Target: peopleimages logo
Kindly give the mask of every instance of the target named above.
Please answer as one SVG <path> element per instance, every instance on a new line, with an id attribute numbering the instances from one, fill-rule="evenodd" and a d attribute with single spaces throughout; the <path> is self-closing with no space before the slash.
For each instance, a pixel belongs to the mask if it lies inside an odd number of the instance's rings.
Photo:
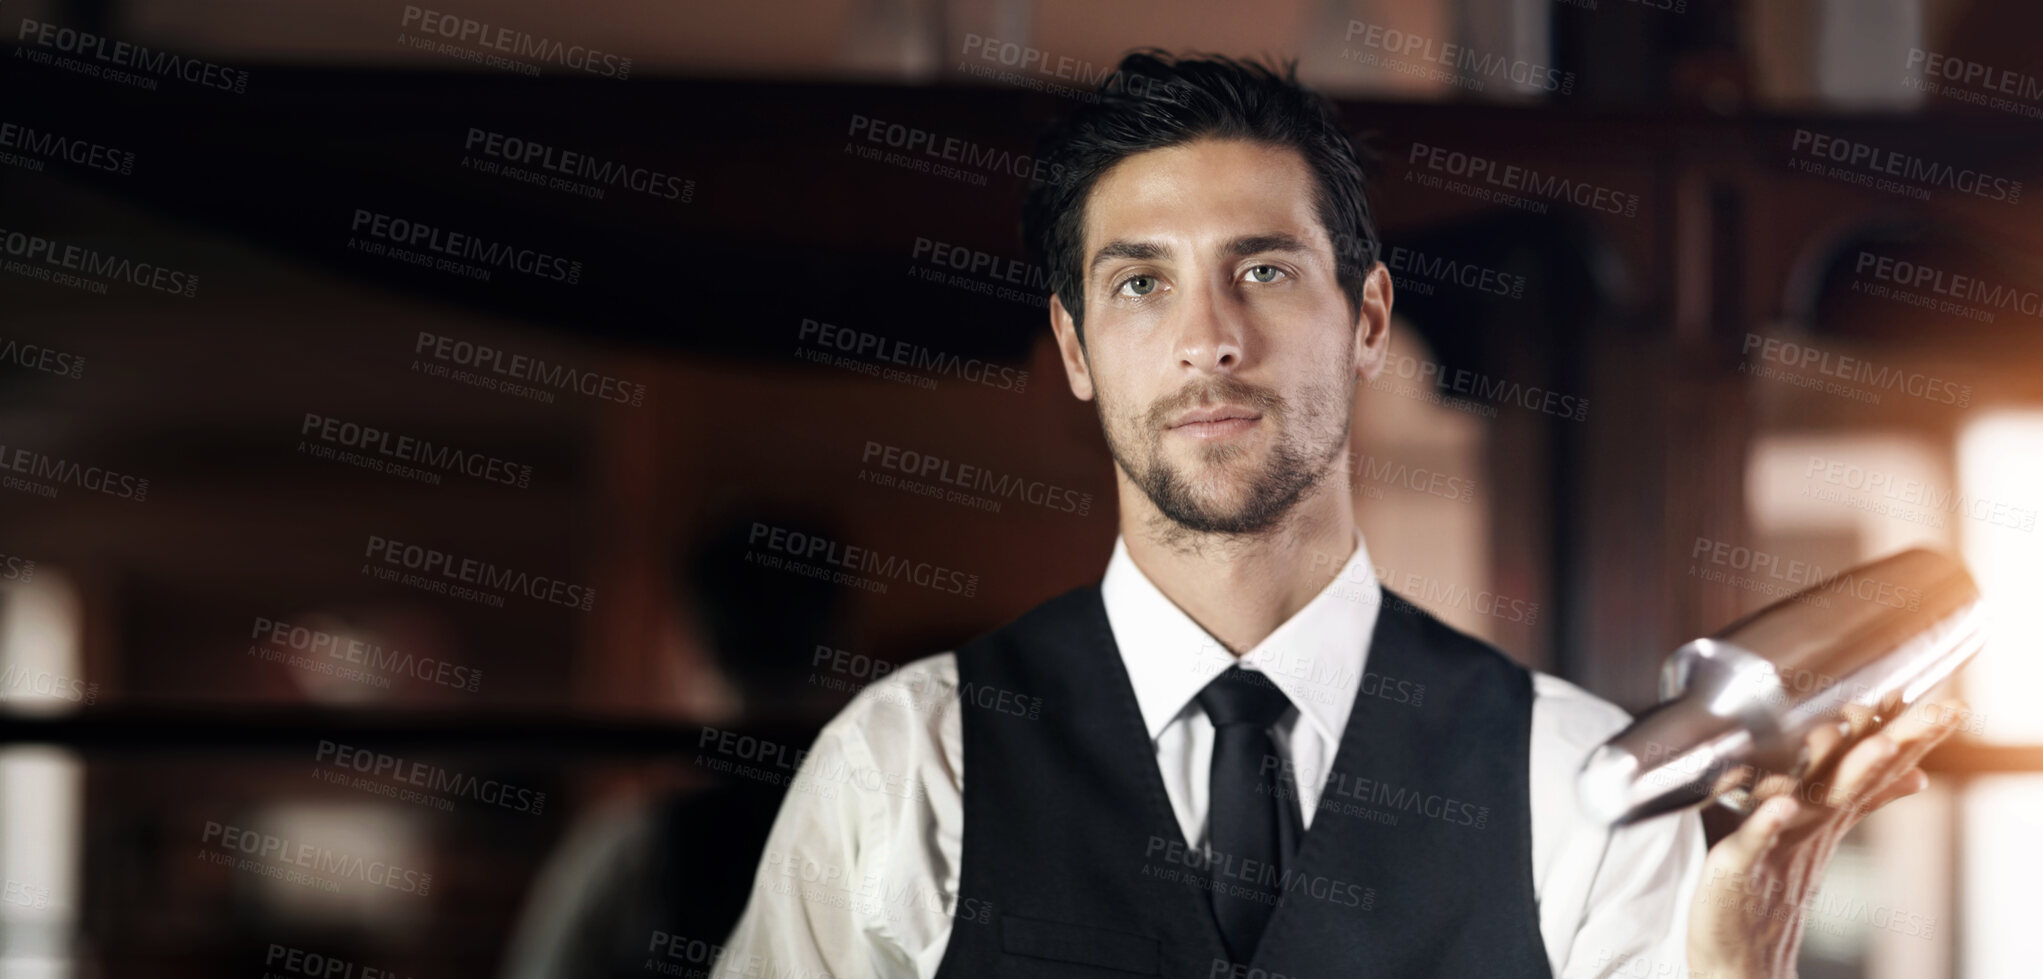
<path id="1" fill-rule="evenodd" d="M 642 406 L 647 385 L 626 381 L 612 376 L 453 337 L 421 331 L 416 336 L 413 353 L 475 371 L 450 372 L 440 364 L 413 361 L 413 370 L 441 375 L 451 373 L 461 382 L 547 402 L 553 401 L 553 393 L 539 388 L 570 391 L 601 400 L 614 401 L 634 407 Z"/>
<path id="2" fill-rule="evenodd" d="M 595 589 L 540 575 L 533 575 L 477 559 L 460 557 L 438 549 L 395 541 L 374 534 L 368 535 L 364 556 L 375 559 L 385 565 L 420 572 L 431 578 L 403 583 L 436 591 L 448 590 L 439 579 L 486 588 L 498 592 L 511 592 L 533 599 L 586 611 L 592 610 Z M 367 566 L 368 571 L 383 570 L 385 578 L 394 572 Z"/>
<path id="3" fill-rule="evenodd" d="M 2029 101 L 2043 100 L 2043 84 L 2034 76 L 2012 70 L 1996 68 L 1979 61 L 1959 58 L 1919 48 L 1910 48 L 1906 61 L 1906 68 L 1918 71 L 1927 76 L 2000 93 Z"/>
<path id="4" fill-rule="evenodd" d="M 1037 480 L 1027 480 L 1011 474 L 998 474 L 986 467 L 960 463 L 935 455 L 868 440 L 861 457 L 862 462 L 911 477 L 1005 499 L 1016 499 L 1052 510 L 1084 516 L 1090 512 L 1091 494 L 1082 493 Z M 946 492 L 940 487 L 930 487 L 940 493 Z"/>
<path id="5" fill-rule="evenodd" d="M 1910 48 L 1901 85 L 1906 89 L 1924 92 L 1968 104 L 2010 113 L 2032 119 L 2043 119 L 2043 110 L 2036 103 L 2043 95 L 2043 84 L 2035 76 L 1918 48 Z"/>
<path id="6" fill-rule="evenodd" d="M 321 656 L 336 663 L 356 665 L 384 675 L 399 674 L 440 685 L 472 692 L 479 690 L 483 671 L 478 668 L 463 666 L 429 656 L 420 656 L 350 636 L 344 636 L 318 629 L 259 616 L 254 619 L 250 637 L 273 650 L 290 650 Z M 251 646 L 251 652 L 262 650 Z"/>
<path id="7" fill-rule="evenodd" d="M 337 768 L 415 786 L 428 792 L 455 796 L 517 812 L 542 816 L 545 806 L 545 793 L 487 778 L 451 771 L 441 766 L 406 759 L 380 752 L 323 739 L 318 742 L 315 760 Z"/>
<path id="8" fill-rule="evenodd" d="M 1819 173 L 1882 190 L 1907 191 L 1911 188 L 1888 187 L 1871 175 L 1883 175 L 1918 185 L 1908 196 L 1927 200 L 1927 188 L 1949 189 L 1988 200 L 2013 204 L 2019 203 L 2023 187 L 2020 181 L 1881 148 L 1850 139 L 1799 128 L 1795 130 L 1790 149 L 1807 159 L 1791 159 L 1790 165 L 1805 172 L 1817 173 L 1815 161 L 1827 160 L 1852 169 L 1845 173 Z"/>
<path id="9" fill-rule="evenodd" d="M 1546 173 L 1513 164 L 1503 164 L 1485 157 L 1414 141 L 1408 154 L 1407 163 L 1465 180 L 1489 185 L 1532 198 L 1560 201 L 1629 218 L 1636 215 L 1641 199 L 1639 194 L 1613 190 L 1583 181 Z"/>
<path id="10" fill-rule="evenodd" d="M 369 966 L 362 966 L 355 962 L 294 947 L 270 943 L 265 959 L 266 972 L 265 979 L 295 977 L 306 979 L 403 979 L 399 973 L 393 970 Z"/>
<path id="11" fill-rule="evenodd" d="M 1780 913 L 1791 918 L 1799 918 L 1808 929 L 1856 938 L 1865 925 L 1911 937 L 1930 939 L 1936 936 L 1936 918 L 1903 909 L 1893 908 L 1826 888 L 1794 900 L 1786 892 L 1787 883 L 1781 879 L 1714 869 L 1704 892 L 1721 894 L 1714 899 L 1723 907 L 1751 906 L 1755 899 L 1787 904 Z"/>
<path id="12" fill-rule="evenodd" d="M 157 88 L 155 78 L 127 78 L 128 72 L 110 70 L 116 68 L 180 80 L 205 87 L 221 89 L 239 94 L 245 92 L 249 74 L 246 70 L 225 67 L 211 62 L 191 58 L 50 23 L 23 18 L 16 37 L 39 48 L 100 62 L 60 66 L 94 76 L 111 76 L 109 80 L 134 83 L 148 89 Z M 17 48 L 17 57 L 26 48 Z"/>
<path id="13" fill-rule="evenodd" d="M 10 662 L 0 668 L 0 699 L 19 699 L 62 700 L 90 705 L 96 703 L 99 684 L 43 670 L 36 670 L 20 663 Z"/>
<path id="14" fill-rule="evenodd" d="M 434 36 L 531 60 L 550 63 L 601 77 L 624 80 L 629 77 L 633 59 L 600 51 L 578 44 L 567 44 L 512 28 L 485 23 L 466 17 L 406 4 L 400 25 Z"/>
<path id="15" fill-rule="evenodd" d="M 205 824 L 201 842 L 216 845 L 226 855 L 238 852 L 262 860 L 272 861 L 421 896 L 429 896 L 433 875 L 380 860 L 369 860 L 313 844 L 293 841 L 270 834 L 209 820 Z"/>
<path id="16" fill-rule="evenodd" d="M 1455 825 L 1479 829 L 1487 828 L 1491 807 L 1339 771 L 1327 773 L 1322 785 L 1319 809 L 1336 809 L 1336 800 L 1350 800 L 1368 807 L 1338 810 L 1344 815 L 1363 816 L 1377 822 L 1395 825 L 1397 812 L 1413 814 Z M 1301 770 L 1292 761 L 1265 753 L 1258 771 L 1264 776 L 1280 773 L 1280 786 L 1291 786 L 1314 781 L 1319 773 L 1310 769 Z"/>
<path id="17" fill-rule="evenodd" d="M 1474 480 L 1411 466 L 1400 460 L 1379 458 L 1351 450 L 1344 457 L 1346 470 L 1358 486 L 1365 481 L 1394 485 L 1413 491 L 1461 502 L 1473 501 L 1476 484 Z"/>
<path id="18" fill-rule="evenodd" d="M 1805 480 L 1812 482 L 1819 479 L 1830 485 L 1871 494 L 1875 502 L 1890 502 L 1897 505 L 1897 510 L 1847 498 L 1836 501 L 1858 508 L 1905 518 L 1909 507 L 1928 514 L 1955 514 L 1993 525 L 2028 532 L 2035 530 L 2039 508 L 1968 496 L 1948 489 L 1939 489 L 1922 480 L 1897 478 L 1891 473 L 1867 469 L 1843 460 L 1811 456 L 1804 473 Z M 1819 495 L 1805 490 L 1804 495 L 1826 498 L 1829 494 Z"/>
<path id="19" fill-rule="evenodd" d="M 1180 103 L 1189 97 L 1190 87 L 1176 82 L 1164 82 L 1147 75 L 1124 73 L 1117 68 L 1098 65 L 1030 46 L 966 31 L 961 54 L 984 64 L 966 60 L 959 66 L 965 73 L 997 80 L 1088 102 L 1100 101 L 1101 93 L 1148 99 L 1163 99 Z M 1074 88 L 1047 84 L 1031 75 L 1040 75 L 1077 83 L 1085 88 Z M 995 63 L 1018 71 L 998 71 L 989 66 Z"/>
<path id="20" fill-rule="evenodd" d="M 872 548 L 845 544 L 822 537 L 760 522 L 753 522 L 747 543 L 804 562 L 817 562 L 826 576 L 832 567 L 852 574 L 873 576 L 877 579 L 903 581 L 964 597 L 974 597 L 979 576 L 933 564 L 884 554 Z"/>
<path id="21" fill-rule="evenodd" d="M 89 277 L 115 280 L 186 298 L 195 297 L 199 277 L 195 275 L 147 262 L 138 262 L 75 244 L 66 244 L 37 234 L 0 228 L 0 252 L 7 257 L 53 269 L 59 269 Z M 18 274 L 27 274 L 26 270 L 9 268 Z"/>
<path id="22" fill-rule="evenodd" d="M 48 906 L 49 889 L 7 877 L 0 885 L 0 901 L 22 907 L 41 909 Z"/>
<path id="23" fill-rule="evenodd" d="M 1040 308 L 1048 308 L 1050 293 L 1061 290 L 1065 283 L 1062 273 L 1053 274 L 1041 266 L 992 254 L 981 250 L 918 236 L 910 255 L 927 266 L 912 266 L 909 271 L 923 280 L 1010 301 L 1023 303 Z M 957 272 L 945 272 L 946 267 Z"/>
<path id="24" fill-rule="evenodd" d="M 1024 286 L 1035 291 L 1054 292 L 1064 287 L 1064 277 L 1039 266 L 973 248 L 918 236 L 911 251 L 911 257 L 970 274 Z"/>
<path id="25" fill-rule="evenodd" d="M 532 466 L 508 462 L 490 455 L 465 451 L 441 444 L 307 411 L 299 434 L 315 442 L 357 450 L 431 470 L 436 482 L 438 473 L 464 474 L 480 480 L 524 488 L 528 486 L 532 472 Z M 383 458 L 371 458 L 372 468 L 382 469 Z M 301 440 L 303 450 L 309 443 Z"/>
<path id="26" fill-rule="evenodd" d="M 349 231 L 407 249 L 418 249 L 453 260 L 476 263 L 484 273 L 492 269 L 507 269 L 547 280 L 575 284 L 581 275 L 583 263 L 530 248 L 514 246 L 415 220 L 381 213 L 359 207 L 354 209 Z M 466 269 L 439 268 L 469 274 Z M 349 245 L 359 247 L 352 237 Z"/>
<path id="27" fill-rule="evenodd" d="M 1182 880 L 1173 867 L 1145 863 L 1141 871 L 1142 876 L 1203 886 L 1209 882 L 1214 888 L 1234 890 L 1233 884 L 1240 884 L 1242 896 L 1275 901 L 1305 896 L 1345 907 L 1371 911 L 1375 900 L 1375 889 L 1352 882 L 1277 866 L 1271 862 L 1215 849 L 1195 849 L 1182 842 L 1151 835 L 1146 846 L 1144 857 L 1200 874 L 1210 874 L 1211 881 Z"/>
<path id="28" fill-rule="evenodd" d="M 1749 333 L 1744 336 L 1741 352 L 1749 355 L 1757 351 L 1761 359 L 1874 388 L 1903 393 L 1935 403 L 1963 408 L 1969 406 L 1972 390 L 1971 385 L 1959 385 L 1947 380 L 1911 371 L 1875 365 L 1865 359 L 1838 355 L 1814 346 Z"/>
<path id="29" fill-rule="evenodd" d="M 1381 599 L 1390 609 L 1408 614 L 1419 609 L 1419 602 L 1433 609 L 1458 608 L 1505 621 L 1532 624 L 1538 622 L 1540 604 L 1412 571 L 1401 573 L 1387 566 L 1378 566 L 1373 569 L 1378 581 Z M 1372 592 L 1351 596 L 1358 601 L 1375 601 L 1378 596 Z"/>
<path id="30" fill-rule="evenodd" d="M 0 122 L 0 150 L 11 150 L 50 160 L 61 160 L 82 167 L 126 175 L 132 174 L 135 158 L 134 152 L 117 149 L 94 142 L 34 128 L 12 122 Z M 0 162 L 13 162 L 11 153 L 0 152 Z M 40 161 L 31 160 L 29 169 L 41 170 Z"/>
<path id="31" fill-rule="evenodd" d="M 927 802 L 927 788 L 909 772 L 885 770 L 875 765 L 853 762 L 838 754 L 811 756 L 808 750 L 762 738 L 709 728 L 702 732 L 697 747 L 711 749 L 717 757 L 699 750 L 695 760 L 696 767 L 779 786 L 787 786 L 789 790 L 832 800 L 839 797 L 839 789 L 847 787 L 859 792 Z"/>
<path id="32" fill-rule="evenodd" d="M 82 378 L 86 358 L 80 355 L 30 342 L 10 338 L 0 341 L 0 362 L 75 380 Z"/>
<path id="33" fill-rule="evenodd" d="M 957 683 L 948 682 L 932 672 L 916 670 L 903 674 L 903 678 L 884 689 L 900 693 L 899 702 L 918 713 L 941 711 L 960 706 L 970 706 L 1032 720 L 1040 719 L 1043 699 L 1011 690 L 965 681 Z M 812 671 L 808 683 L 829 689 L 855 692 L 895 672 L 895 665 L 887 661 L 818 644 L 812 657 L 812 667 L 827 664 L 825 671 Z M 849 676 L 860 682 L 847 681 L 835 676 L 825 676 L 825 672 Z"/>
<path id="34" fill-rule="evenodd" d="M 587 153 L 563 149 L 532 140 L 472 127 L 467 130 L 463 149 L 484 156 L 601 186 L 619 187 L 665 199 L 682 199 L 685 188 L 676 176 L 649 169 L 601 159 Z"/>
<path id="35" fill-rule="evenodd" d="M 2043 317 L 2043 295 L 2035 291 L 1994 284 L 1980 278 L 1952 272 L 1924 264 L 1880 255 L 1862 250 L 1855 263 L 1854 273 L 1909 288 L 1923 290 L 1939 296 L 2033 317 Z"/>
<path id="36" fill-rule="evenodd" d="M 1828 595 L 1842 594 L 1896 609 L 1913 610 L 1920 608 L 1922 589 L 1864 577 L 1851 570 L 1833 577 L 1818 565 L 1719 540 L 1697 536 L 1691 551 L 1691 559 L 1703 559 L 1712 564 L 1756 576 L 1762 576 L 1798 590 L 1821 584 L 1815 591 Z M 1690 576 L 1701 577 L 1692 565 Z"/>
<path id="37" fill-rule="evenodd" d="M 809 345 L 811 351 L 797 351 L 804 359 L 869 373 L 887 380 L 931 380 L 927 375 L 945 376 L 1017 394 L 1025 392 L 1029 372 L 974 358 L 969 358 L 866 331 L 804 317 L 798 326 L 797 339 Z M 923 374 L 921 379 L 887 368 L 883 364 L 898 364 Z M 864 360 L 828 355 L 829 350 L 837 350 Z"/>
<path id="38" fill-rule="evenodd" d="M 0 486 L 54 499 L 59 493 L 58 485 L 66 485 L 138 503 L 146 501 L 149 488 L 149 480 L 48 455 L 34 450 L 0 444 L 0 469 L 33 478 L 27 479 L 10 476 L 0 477 Z M 48 480 L 50 483 L 38 483 L 31 480 Z"/>
<path id="39" fill-rule="evenodd" d="M 694 979 L 709 976 L 708 969 L 723 958 L 724 947 L 716 942 L 673 934 L 663 930 L 653 930 L 646 955 L 675 960 L 667 962 L 649 958 L 644 965 L 646 969 L 657 974 L 684 976 Z M 761 971 L 744 971 L 741 975 L 768 975 Z M 677 963 L 688 963 L 685 967 Z"/>
<path id="40" fill-rule="evenodd" d="M 760 861 L 759 882 L 770 893 L 799 897 L 806 903 L 858 908 L 865 917 L 897 921 L 906 912 L 917 918 L 949 918 L 960 923 L 991 924 L 994 905 L 980 898 L 946 895 L 942 890 L 911 879 L 888 875 L 878 869 L 857 870 L 834 862 L 822 862 L 804 854 L 768 846 Z M 767 962 L 754 954 L 735 957 L 719 976 L 771 977 L 775 979 L 834 979 L 830 975 L 816 975 L 784 964 Z"/>
<path id="41" fill-rule="evenodd" d="M 1453 393 L 1497 403 L 1507 403 L 1565 419 L 1579 421 L 1586 420 L 1588 399 L 1518 382 L 1491 377 L 1467 368 L 1447 369 L 1444 365 L 1403 354 L 1393 353 L 1387 357 L 1383 373 L 1374 381 L 1368 382 L 1372 388 L 1394 379 L 1415 379 L 1433 388 L 1444 389 Z"/>
<path id="42" fill-rule="evenodd" d="M 1511 274 L 1393 244 L 1387 251 L 1384 262 L 1390 269 L 1399 292 L 1414 292 L 1421 295 L 1434 295 L 1433 282 L 1447 283 L 1471 290 L 1516 299 L 1522 298 L 1527 280 L 1525 276 Z"/>
<path id="43" fill-rule="evenodd" d="M 933 159 L 1042 183 L 1060 183 L 1064 178 L 1065 167 L 1061 164 L 1046 164 L 1038 158 L 976 143 L 969 140 L 899 123 L 891 123 L 854 113 L 850 116 L 847 136 L 913 154 L 920 154 Z"/>
<path id="44" fill-rule="evenodd" d="M 1464 45 L 1440 42 L 1426 36 L 1352 18 L 1348 23 L 1345 40 L 1380 50 L 1392 56 L 1437 64 L 1489 80 L 1507 79 L 1515 84 L 1542 91 L 1571 94 L 1575 78 L 1574 72 L 1562 72 L 1552 67 L 1481 51 Z"/>

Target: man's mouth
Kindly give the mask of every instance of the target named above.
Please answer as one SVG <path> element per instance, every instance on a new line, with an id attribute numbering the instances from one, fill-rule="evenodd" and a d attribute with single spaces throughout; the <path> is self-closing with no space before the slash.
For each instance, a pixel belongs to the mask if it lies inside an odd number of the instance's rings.
<path id="1" fill-rule="evenodd" d="M 1199 439 L 1223 438 L 1247 432 L 1259 424 L 1262 414 L 1252 409 L 1229 405 L 1222 405 L 1196 409 L 1182 414 L 1167 427 L 1169 431 Z"/>

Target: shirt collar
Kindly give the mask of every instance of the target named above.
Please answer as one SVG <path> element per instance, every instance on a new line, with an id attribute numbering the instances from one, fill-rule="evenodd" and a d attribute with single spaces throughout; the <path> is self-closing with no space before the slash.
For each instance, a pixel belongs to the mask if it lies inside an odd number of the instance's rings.
<path id="1" fill-rule="evenodd" d="M 1356 531 L 1354 554 L 1323 590 L 1239 660 L 1158 589 L 1128 554 L 1124 539 L 1118 536 L 1100 588 L 1113 634 L 1153 743 L 1208 683 L 1234 663 L 1263 672 L 1330 744 L 1339 745 L 1364 671 L 1381 600 L 1378 582 L 1360 531 Z"/>

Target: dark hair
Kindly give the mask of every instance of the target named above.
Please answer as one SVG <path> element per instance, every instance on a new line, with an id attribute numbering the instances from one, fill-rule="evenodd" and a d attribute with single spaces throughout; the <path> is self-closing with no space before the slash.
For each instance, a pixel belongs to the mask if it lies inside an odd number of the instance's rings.
<path id="1" fill-rule="evenodd" d="M 1032 262 L 1041 267 L 1083 336 L 1083 216 L 1090 191 L 1101 175 L 1127 156 L 1207 137 L 1241 139 L 1298 150 L 1315 176 L 1315 208 L 1335 250 L 1337 279 L 1348 300 L 1351 316 L 1359 315 L 1364 281 L 1381 250 L 1365 197 L 1363 164 L 1330 99 L 1296 81 L 1296 60 L 1281 62 L 1282 73 L 1266 65 L 1214 55 L 1177 58 L 1158 48 L 1142 48 L 1127 55 L 1097 89 L 1098 98 L 1050 127 L 1038 143 L 1037 160 L 1060 178 L 1031 185 L 1022 211 L 1023 237 Z"/>

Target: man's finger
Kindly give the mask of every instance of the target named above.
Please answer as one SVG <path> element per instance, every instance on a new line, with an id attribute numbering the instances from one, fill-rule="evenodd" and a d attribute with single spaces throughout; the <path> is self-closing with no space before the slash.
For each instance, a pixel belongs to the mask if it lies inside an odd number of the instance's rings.
<path id="1" fill-rule="evenodd" d="M 1917 766 L 1909 769 L 1877 792 L 1859 807 L 1864 814 L 1875 811 L 1901 798 L 1918 793 L 1926 789 L 1929 784 L 1929 778 L 1925 771 Z"/>
<path id="2" fill-rule="evenodd" d="M 1895 750 L 1880 761 L 1878 769 L 1869 773 L 1863 784 L 1857 785 L 1850 804 L 1858 817 L 1905 795 L 1921 790 L 1926 784 L 1895 794 L 1889 794 L 1897 782 L 1912 781 L 1922 758 L 1953 734 L 1957 727 L 1941 721 L 1950 715 L 1937 711 L 1919 711 L 1912 709 L 1888 725 L 1876 738 L 1892 742 Z M 1841 776 L 1840 785 L 1846 784 Z"/>
<path id="3" fill-rule="evenodd" d="M 1917 765 L 1922 757 L 1949 733 L 1936 734 L 1899 744 L 1883 732 L 1854 748 L 1840 765 L 1833 803 L 1843 811 L 1851 824 L 1889 802 L 1927 787 L 1927 777 Z"/>
<path id="4" fill-rule="evenodd" d="M 1818 724 L 1806 737 L 1794 772 L 1761 772 L 1751 791 L 1755 803 L 1793 792 L 1808 779 L 1824 777 L 1846 747 L 1854 727 L 1849 721 L 1840 721 L 1834 724 Z"/>
<path id="5" fill-rule="evenodd" d="M 1943 731 L 1943 738 L 1965 729 L 1974 721 L 1974 713 L 1968 703 L 1954 698 L 1936 702 L 1921 700 L 1909 708 L 1897 720 L 1897 724 L 1904 720 Z"/>
<path id="6" fill-rule="evenodd" d="M 1842 707 L 1844 724 L 1849 728 L 1846 740 L 1855 742 L 1873 734 L 1880 726 L 1878 713 L 1873 708 L 1854 703 Z"/>
<path id="7" fill-rule="evenodd" d="M 1970 709 L 1961 702 L 1938 704 L 1920 702 L 1895 718 L 1883 732 L 1907 749 L 1920 748 L 1917 757 L 1947 739 L 1969 719 Z"/>
<path id="8" fill-rule="evenodd" d="M 1831 755 L 1805 775 L 1805 782 L 1798 795 L 1805 801 L 1841 812 L 1854 821 L 1898 796 L 1876 799 L 1895 781 L 1917 766 L 1924 756 L 1956 731 L 1970 711 L 1962 702 L 1933 705 L 1923 701 L 1888 721 L 1884 727 L 1840 752 L 1833 749 Z M 1960 724 L 1950 723 L 1953 717 L 1962 719 Z"/>
<path id="9" fill-rule="evenodd" d="M 1760 806 L 1734 831 L 1711 848 L 1707 857 L 1712 879 L 1741 879 L 1759 865 L 1777 843 L 1785 827 L 1801 809 L 1791 797 L 1777 797 Z"/>

